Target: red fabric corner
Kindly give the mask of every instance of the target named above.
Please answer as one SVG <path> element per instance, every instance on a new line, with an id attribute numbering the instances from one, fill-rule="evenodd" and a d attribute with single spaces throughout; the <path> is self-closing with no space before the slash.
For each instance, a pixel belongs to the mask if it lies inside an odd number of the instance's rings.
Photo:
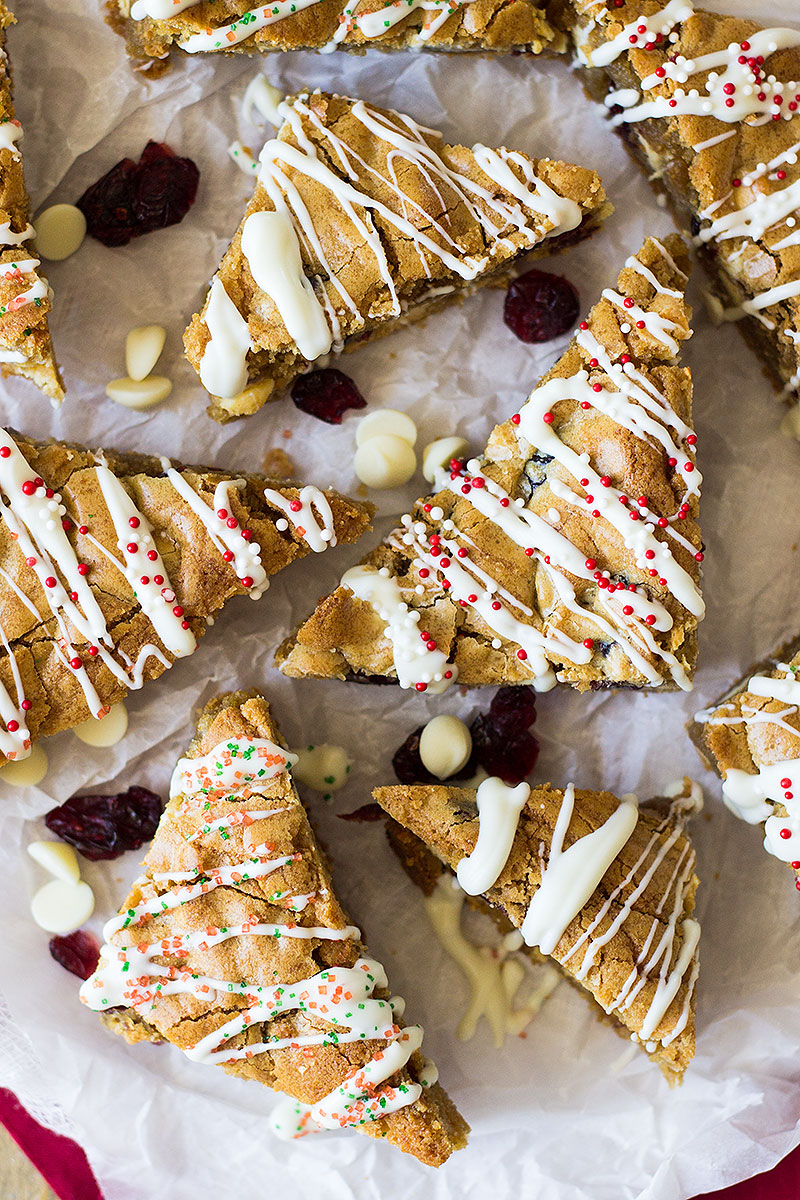
<path id="1" fill-rule="evenodd" d="M 12 1092 L 0 1088 L 0 1120 L 14 1140 L 39 1171 L 60 1200 L 104 1200 L 94 1177 L 85 1154 L 75 1142 L 40 1126 L 19 1103 Z"/>

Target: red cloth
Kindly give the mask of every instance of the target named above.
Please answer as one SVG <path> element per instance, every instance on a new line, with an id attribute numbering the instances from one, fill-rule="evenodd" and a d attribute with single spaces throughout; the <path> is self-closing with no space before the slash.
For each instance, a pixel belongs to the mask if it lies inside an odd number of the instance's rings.
<path id="1" fill-rule="evenodd" d="M 22 1107 L 11 1092 L 0 1088 L 0 1121 L 44 1177 L 60 1200 L 104 1200 L 84 1154 L 77 1144 L 39 1126 Z M 706 1195 L 702 1200 L 800 1200 L 800 1147 L 772 1171 L 725 1190 Z"/>

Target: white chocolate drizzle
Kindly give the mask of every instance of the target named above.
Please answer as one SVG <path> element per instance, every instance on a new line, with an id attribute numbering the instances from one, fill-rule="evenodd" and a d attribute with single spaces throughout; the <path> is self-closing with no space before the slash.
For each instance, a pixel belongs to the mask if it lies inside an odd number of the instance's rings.
<path id="1" fill-rule="evenodd" d="M 277 522 L 277 528 L 281 531 L 281 520 L 291 523 L 297 535 L 306 541 L 311 550 L 317 554 L 337 544 L 333 514 L 328 500 L 324 493 L 312 485 L 306 485 L 300 490 L 297 498 L 290 499 L 273 489 L 265 489 L 264 494 L 265 499 L 285 514 L 285 518 L 281 519 Z"/>
<path id="2" fill-rule="evenodd" d="M 161 996 L 186 995 L 209 1000 L 222 993 L 245 997 L 248 1005 L 185 1050 L 188 1058 L 207 1064 L 225 1064 L 292 1047 L 334 1046 L 373 1040 L 384 1042 L 384 1047 L 329 1094 L 310 1106 L 290 1098 L 278 1104 L 270 1124 L 281 1137 L 296 1137 L 314 1130 L 355 1126 L 377 1120 L 417 1100 L 423 1085 L 408 1080 L 383 1089 L 379 1086 L 403 1068 L 423 1040 L 420 1026 L 401 1029 L 396 1022 L 405 1005 L 400 997 L 389 1000 L 374 998 L 374 991 L 388 984 L 381 964 L 360 957 L 352 967 L 332 966 L 307 978 L 268 986 L 240 979 L 222 979 L 191 971 L 186 961 L 180 968 L 155 961 L 166 953 L 161 937 L 148 942 L 140 929 L 151 920 L 221 888 L 237 888 L 253 880 L 265 878 L 303 857 L 297 852 L 274 857 L 272 842 L 251 843 L 247 859 L 202 873 L 198 870 L 156 872 L 138 884 L 171 885 L 119 914 L 105 925 L 100 967 L 81 989 L 81 1001 L 96 1011 L 130 1007 L 145 1019 L 157 1009 Z M 286 808 L 248 809 L 247 803 L 261 794 L 265 785 L 288 768 L 296 758 L 267 739 L 236 739 L 221 743 L 204 756 L 181 758 L 172 777 L 171 796 L 182 797 L 181 812 L 202 812 L 201 827 L 186 839 L 195 842 L 199 836 L 227 838 L 233 826 L 260 827 Z M 342 941 L 361 938 L 357 927 L 302 926 L 295 921 L 263 923 L 252 916 L 238 924 L 170 935 L 168 955 L 187 960 L 192 951 L 205 952 L 231 939 L 261 938 Z M 294 1011 L 325 1025 L 312 1032 L 281 1036 L 266 1033 L 268 1023 Z M 295 895 L 279 889 L 268 898 L 269 902 L 300 913 L 314 896 Z M 231 1042 L 261 1024 L 263 1037 L 235 1047 Z M 240 805 L 217 820 L 207 814 L 217 803 Z M 118 938 L 127 930 L 133 931 L 128 945 Z"/>
<path id="3" fill-rule="evenodd" d="M 458 863 L 456 874 L 459 885 L 468 895 L 477 896 L 492 887 L 504 868 L 513 843 L 520 813 L 530 794 L 530 786 L 524 782 L 512 787 L 495 776 L 482 781 L 477 790 L 476 799 L 479 821 L 478 839 L 472 853 Z"/>

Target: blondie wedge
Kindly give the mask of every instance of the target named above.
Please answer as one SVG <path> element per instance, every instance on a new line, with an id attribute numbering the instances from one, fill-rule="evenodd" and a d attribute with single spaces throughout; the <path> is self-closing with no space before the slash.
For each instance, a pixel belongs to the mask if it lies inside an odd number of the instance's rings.
<path id="1" fill-rule="evenodd" d="M 694 1014 L 700 928 L 693 914 L 696 887 L 695 853 L 684 829 L 686 819 L 700 805 L 699 789 L 687 780 L 679 795 L 638 807 L 635 795 L 617 799 L 611 793 L 518 784 L 514 789 L 492 777 L 475 789 L 443 785 L 393 786 L 376 789 L 373 797 L 400 828 L 399 836 L 390 829 L 390 840 L 412 876 L 430 893 L 434 869 L 426 861 L 426 851 L 455 875 L 462 889 L 520 931 L 526 947 L 552 959 L 565 976 L 588 993 L 615 1023 L 655 1060 L 670 1083 L 678 1083 L 695 1052 Z"/>
<path id="2" fill-rule="evenodd" d="M 366 559 L 351 571 L 278 651 L 278 662 L 285 675 L 391 680 L 420 691 L 442 691 L 449 685 L 531 684 L 544 691 L 559 681 L 582 689 L 614 686 L 690 688 L 696 653 L 696 627 L 704 611 L 698 583 L 702 556 L 697 514 L 701 478 L 694 461 L 690 372 L 676 363 L 680 342 L 689 336 L 689 315 L 683 294 L 688 266 L 684 244 L 673 234 L 664 244 L 652 238 L 625 265 L 616 288 L 607 288 L 565 353 L 514 416 L 494 430 L 482 457 L 439 471 L 434 487 Z"/>
<path id="3" fill-rule="evenodd" d="M 20 149 L 23 131 L 15 116 L 9 59 L 6 50 L 6 30 L 16 19 L 6 5 L 0 0 L 0 372 L 4 376 L 18 375 L 29 379 L 48 396 L 54 404 L 60 404 L 64 396 L 63 384 L 54 355 L 48 323 L 52 294 L 47 282 L 39 270 L 40 264 L 32 240 L 35 231 L 29 221 L 30 203 L 25 187 L 22 156 Z"/>
<path id="4" fill-rule="evenodd" d="M 770 660 L 756 667 L 717 702 L 697 715 L 689 731 L 703 758 L 714 766 L 723 779 L 722 794 L 729 809 L 747 823 L 763 826 L 765 850 L 792 867 L 800 891 L 800 637 L 778 649 Z"/>
<path id="5" fill-rule="evenodd" d="M 0 740 L 0 762 L 27 757 L 33 740 L 71 727 L 91 717 L 102 718 L 113 703 L 194 651 L 212 616 L 235 594 L 263 595 L 271 575 L 309 552 L 356 540 L 370 526 L 371 508 L 317 488 L 289 486 L 258 475 L 239 476 L 212 468 L 172 466 L 168 460 L 127 453 L 94 453 L 82 447 L 54 441 L 43 443 L 0 429 Z"/>
<path id="6" fill-rule="evenodd" d="M 741 331 L 789 399 L 796 402 L 800 385 L 800 141 L 800 12 L 790 3 L 786 14 L 798 27 L 765 29 L 754 21 L 697 10 L 686 0 L 626 0 L 620 7 L 587 0 L 556 0 L 559 22 L 575 36 L 579 60 L 589 68 L 588 91 L 612 109 L 611 121 L 655 186 L 667 196 L 681 224 L 692 231 L 696 245 L 713 278 L 712 312 L 721 320 L 739 320 Z"/>
<path id="7" fill-rule="evenodd" d="M 368 47 L 383 49 L 421 49 L 458 52 L 529 53 L 563 50 L 568 40 L 548 21 L 546 4 L 534 0 L 281 0 L 257 7 L 252 0 L 107 0 L 108 20 L 125 38 L 131 58 L 151 63 L 166 59 L 173 47 L 190 54 L 203 53 L 260 52 L 300 49 L 364 51 Z"/>
<path id="8" fill-rule="evenodd" d="M 290 775 L 293 756 L 284 749 L 266 701 L 255 691 L 220 696 L 205 707 L 187 756 L 179 760 L 172 781 L 172 794 L 133 890 L 107 928 L 99 968 L 81 989 L 81 999 L 130 1041 L 167 1039 L 197 1062 L 222 1065 L 226 1071 L 287 1093 L 270 1120 L 273 1130 L 287 1139 L 322 1129 L 352 1128 L 395 1145 L 436 1167 L 466 1143 L 468 1127 L 436 1080 L 435 1068 L 421 1056 L 422 1028 L 403 1025 L 401 998 L 390 996 L 386 976 L 336 898 L 330 874 Z"/>
<path id="9" fill-rule="evenodd" d="M 441 135 L 415 123 L 410 117 L 345 97 L 315 92 L 279 103 L 280 130 L 262 149 L 260 174 L 252 200 L 215 277 L 201 313 L 194 316 L 184 338 L 187 355 L 212 399 L 210 414 L 219 421 L 248 415 L 276 397 L 317 359 L 387 333 L 406 323 L 423 317 L 480 286 L 502 280 L 531 252 L 542 254 L 588 235 L 610 211 L 598 176 L 591 170 L 547 159 L 535 160 L 513 150 L 445 145 Z"/>

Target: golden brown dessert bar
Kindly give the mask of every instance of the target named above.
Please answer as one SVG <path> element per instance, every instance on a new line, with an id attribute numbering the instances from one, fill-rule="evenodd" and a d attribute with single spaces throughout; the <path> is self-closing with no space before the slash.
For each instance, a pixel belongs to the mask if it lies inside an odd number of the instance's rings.
<path id="1" fill-rule="evenodd" d="M 699 590 L 701 547 L 698 519 L 699 473 L 694 462 L 690 371 L 678 365 L 679 343 L 691 334 L 684 290 L 688 265 L 684 243 L 674 234 L 663 243 L 651 238 L 625 265 L 616 289 L 607 288 L 563 356 L 538 386 L 520 412 L 494 430 L 482 457 L 439 471 L 434 488 L 360 566 L 353 569 L 279 650 L 278 662 L 285 675 L 390 680 L 421 691 L 440 691 L 449 685 L 530 684 L 543 691 L 560 681 L 582 689 L 616 685 L 690 688 L 696 656 L 696 628 L 705 608 Z"/>
<path id="2" fill-rule="evenodd" d="M 800 636 L 778 648 L 768 660 L 756 666 L 715 703 L 697 714 L 689 732 L 704 760 L 721 774 L 723 799 L 732 812 L 748 823 L 763 826 L 765 850 L 790 866 L 796 877 L 796 886 L 800 891 Z"/>
<path id="3" fill-rule="evenodd" d="M 6 49 L 6 29 L 16 20 L 7 6 L 0 0 L 0 372 L 4 377 L 18 375 L 29 379 L 58 405 L 64 398 L 64 387 L 54 355 L 48 323 L 48 314 L 51 310 L 52 292 L 42 272 L 33 241 L 35 231 L 29 221 L 30 203 L 25 186 L 21 149 L 22 127 L 15 117 L 9 59 Z"/>
<path id="4" fill-rule="evenodd" d="M 184 337 L 187 355 L 212 399 L 210 414 L 220 422 L 252 413 L 282 392 L 317 359 L 360 344 L 423 317 L 482 285 L 504 280 L 524 256 L 544 253 L 588 235 L 610 211 L 598 175 L 581 167 L 501 149 L 447 145 L 440 134 L 417 124 L 408 116 L 345 97 L 315 92 L 279 104 L 279 135 L 265 144 L 255 194 L 213 281 L 201 313 L 195 315 Z"/>
<path id="5" fill-rule="evenodd" d="M 130 1042 L 167 1039 L 196 1062 L 221 1065 L 228 1073 L 267 1085 L 286 1095 L 269 1122 L 280 1137 L 296 1137 L 321 1129 L 350 1128 L 387 1141 L 435 1167 L 466 1143 L 468 1127 L 436 1079 L 435 1067 L 421 1056 L 422 1028 L 404 1025 L 401 998 L 391 996 L 383 967 L 374 959 L 336 896 L 331 876 L 291 777 L 292 756 L 284 749 L 266 700 L 255 691 L 220 696 L 205 707 L 187 756 L 177 762 L 171 796 L 137 882 L 115 918 L 107 926 L 99 968 L 80 990 L 82 999 Z"/>
<path id="6" fill-rule="evenodd" d="M 636 797 L 547 786 L 511 788 L 492 777 L 476 789 L 442 785 L 394 786 L 376 789 L 373 796 L 406 835 L 391 833 L 391 842 L 425 890 L 433 890 L 434 867 L 425 857 L 425 849 L 454 873 L 463 889 L 513 924 L 528 947 L 552 958 L 564 975 L 583 988 L 621 1028 L 655 1060 L 670 1083 L 680 1082 L 695 1047 L 695 992 L 699 969 L 698 946 L 700 928 L 693 914 L 696 887 L 695 853 L 684 829 L 685 819 L 700 805 L 699 789 L 687 779 L 678 795 L 637 807 Z M 422 851 L 408 835 L 424 843 Z"/>
<path id="7" fill-rule="evenodd" d="M 251 473 L 244 477 L 210 467 L 188 467 L 136 453 L 98 452 L 58 441 L 41 442 L 0 429 L 0 746 L 0 761 L 26 757 L 34 740 L 71 727 L 91 717 L 100 718 L 129 690 L 157 677 L 177 659 L 192 653 L 215 613 L 235 594 L 259 597 L 268 589 L 269 576 L 310 552 L 356 540 L 369 526 L 372 508 L 312 487 L 293 486 Z"/>
<path id="8" fill-rule="evenodd" d="M 682 226 L 689 229 L 713 280 L 712 314 L 720 321 L 734 319 L 788 399 L 797 401 L 800 371 L 800 28 L 766 29 L 753 21 L 694 9 L 689 0 L 628 0 L 621 4 L 582 0 L 556 0 L 559 22 L 574 34 L 580 62 L 589 66 L 588 91 L 611 108 L 612 123 L 657 189 L 665 194 Z"/>
<path id="9" fill-rule="evenodd" d="M 108 21 L 125 37 L 129 54 L 136 60 L 158 64 L 174 47 L 188 53 L 251 53 L 300 49 L 363 51 L 371 47 L 387 50 L 406 49 L 492 53 L 557 51 L 566 48 L 566 37 L 549 22 L 545 5 L 532 0 L 278 0 L 258 7 L 250 0 L 107 0 Z"/>

